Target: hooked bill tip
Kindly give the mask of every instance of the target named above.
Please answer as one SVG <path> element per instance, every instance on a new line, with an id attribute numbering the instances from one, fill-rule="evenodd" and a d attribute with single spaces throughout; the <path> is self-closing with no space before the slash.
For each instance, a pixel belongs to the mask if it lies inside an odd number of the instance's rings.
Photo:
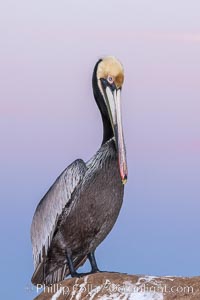
<path id="1" fill-rule="evenodd" d="M 125 175 L 123 179 L 122 177 L 122 184 L 125 185 L 127 181 L 127 175 Z"/>

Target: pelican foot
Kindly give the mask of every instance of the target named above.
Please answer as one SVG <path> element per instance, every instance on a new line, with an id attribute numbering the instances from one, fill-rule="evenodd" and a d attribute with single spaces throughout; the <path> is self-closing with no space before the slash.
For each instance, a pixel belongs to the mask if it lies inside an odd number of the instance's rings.
<path id="1" fill-rule="evenodd" d="M 72 274 L 71 275 L 72 278 L 76 277 L 79 278 L 92 274 L 96 273 L 94 272 L 90 272 L 80 273 L 76 272 Z"/>
<path id="2" fill-rule="evenodd" d="M 118 273 L 122 274 L 127 275 L 127 273 L 124 273 L 116 271 L 99 271 L 102 272 L 114 274 L 120 274 Z"/>
<path id="3" fill-rule="evenodd" d="M 72 278 L 79 277 L 77 278 L 82 277 L 82 273 L 73 272 L 72 274 L 71 272 L 71 276 Z"/>

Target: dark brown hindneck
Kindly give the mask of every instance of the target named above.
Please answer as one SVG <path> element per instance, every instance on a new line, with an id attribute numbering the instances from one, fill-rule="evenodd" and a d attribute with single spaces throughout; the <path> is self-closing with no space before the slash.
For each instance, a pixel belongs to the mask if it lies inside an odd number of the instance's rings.
<path id="1" fill-rule="evenodd" d="M 113 137 L 113 132 L 108 113 L 106 105 L 103 97 L 100 90 L 99 89 L 97 81 L 97 70 L 99 63 L 103 60 L 99 60 L 96 64 L 93 73 L 92 81 L 93 89 L 93 94 L 99 109 L 102 117 L 103 127 L 103 139 L 102 144 L 109 140 Z"/>

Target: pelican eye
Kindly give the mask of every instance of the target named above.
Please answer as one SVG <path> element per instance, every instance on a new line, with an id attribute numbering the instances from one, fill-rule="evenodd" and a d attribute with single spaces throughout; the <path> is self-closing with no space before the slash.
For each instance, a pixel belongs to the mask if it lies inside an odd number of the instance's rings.
<path id="1" fill-rule="evenodd" d="M 111 85 L 114 81 L 114 80 L 112 76 L 108 76 L 107 79 L 107 80 Z"/>

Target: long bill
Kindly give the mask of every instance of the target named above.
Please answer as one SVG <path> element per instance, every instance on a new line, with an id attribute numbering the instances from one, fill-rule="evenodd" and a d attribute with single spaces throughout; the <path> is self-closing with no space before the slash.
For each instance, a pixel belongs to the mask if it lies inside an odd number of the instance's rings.
<path id="1" fill-rule="evenodd" d="M 118 154 L 118 159 L 120 174 L 122 181 L 123 185 L 124 184 L 126 183 L 128 174 L 126 156 L 126 152 L 123 133 L 122 121 L 121 112 L 120 89 L 114 89 L 114 91 L 111 91 L 110 87 L 107 86 L 105 92 L 106 103 L 109 115 L 110 120 L 112 125 L 115 139 L 116 146 Z"/>

